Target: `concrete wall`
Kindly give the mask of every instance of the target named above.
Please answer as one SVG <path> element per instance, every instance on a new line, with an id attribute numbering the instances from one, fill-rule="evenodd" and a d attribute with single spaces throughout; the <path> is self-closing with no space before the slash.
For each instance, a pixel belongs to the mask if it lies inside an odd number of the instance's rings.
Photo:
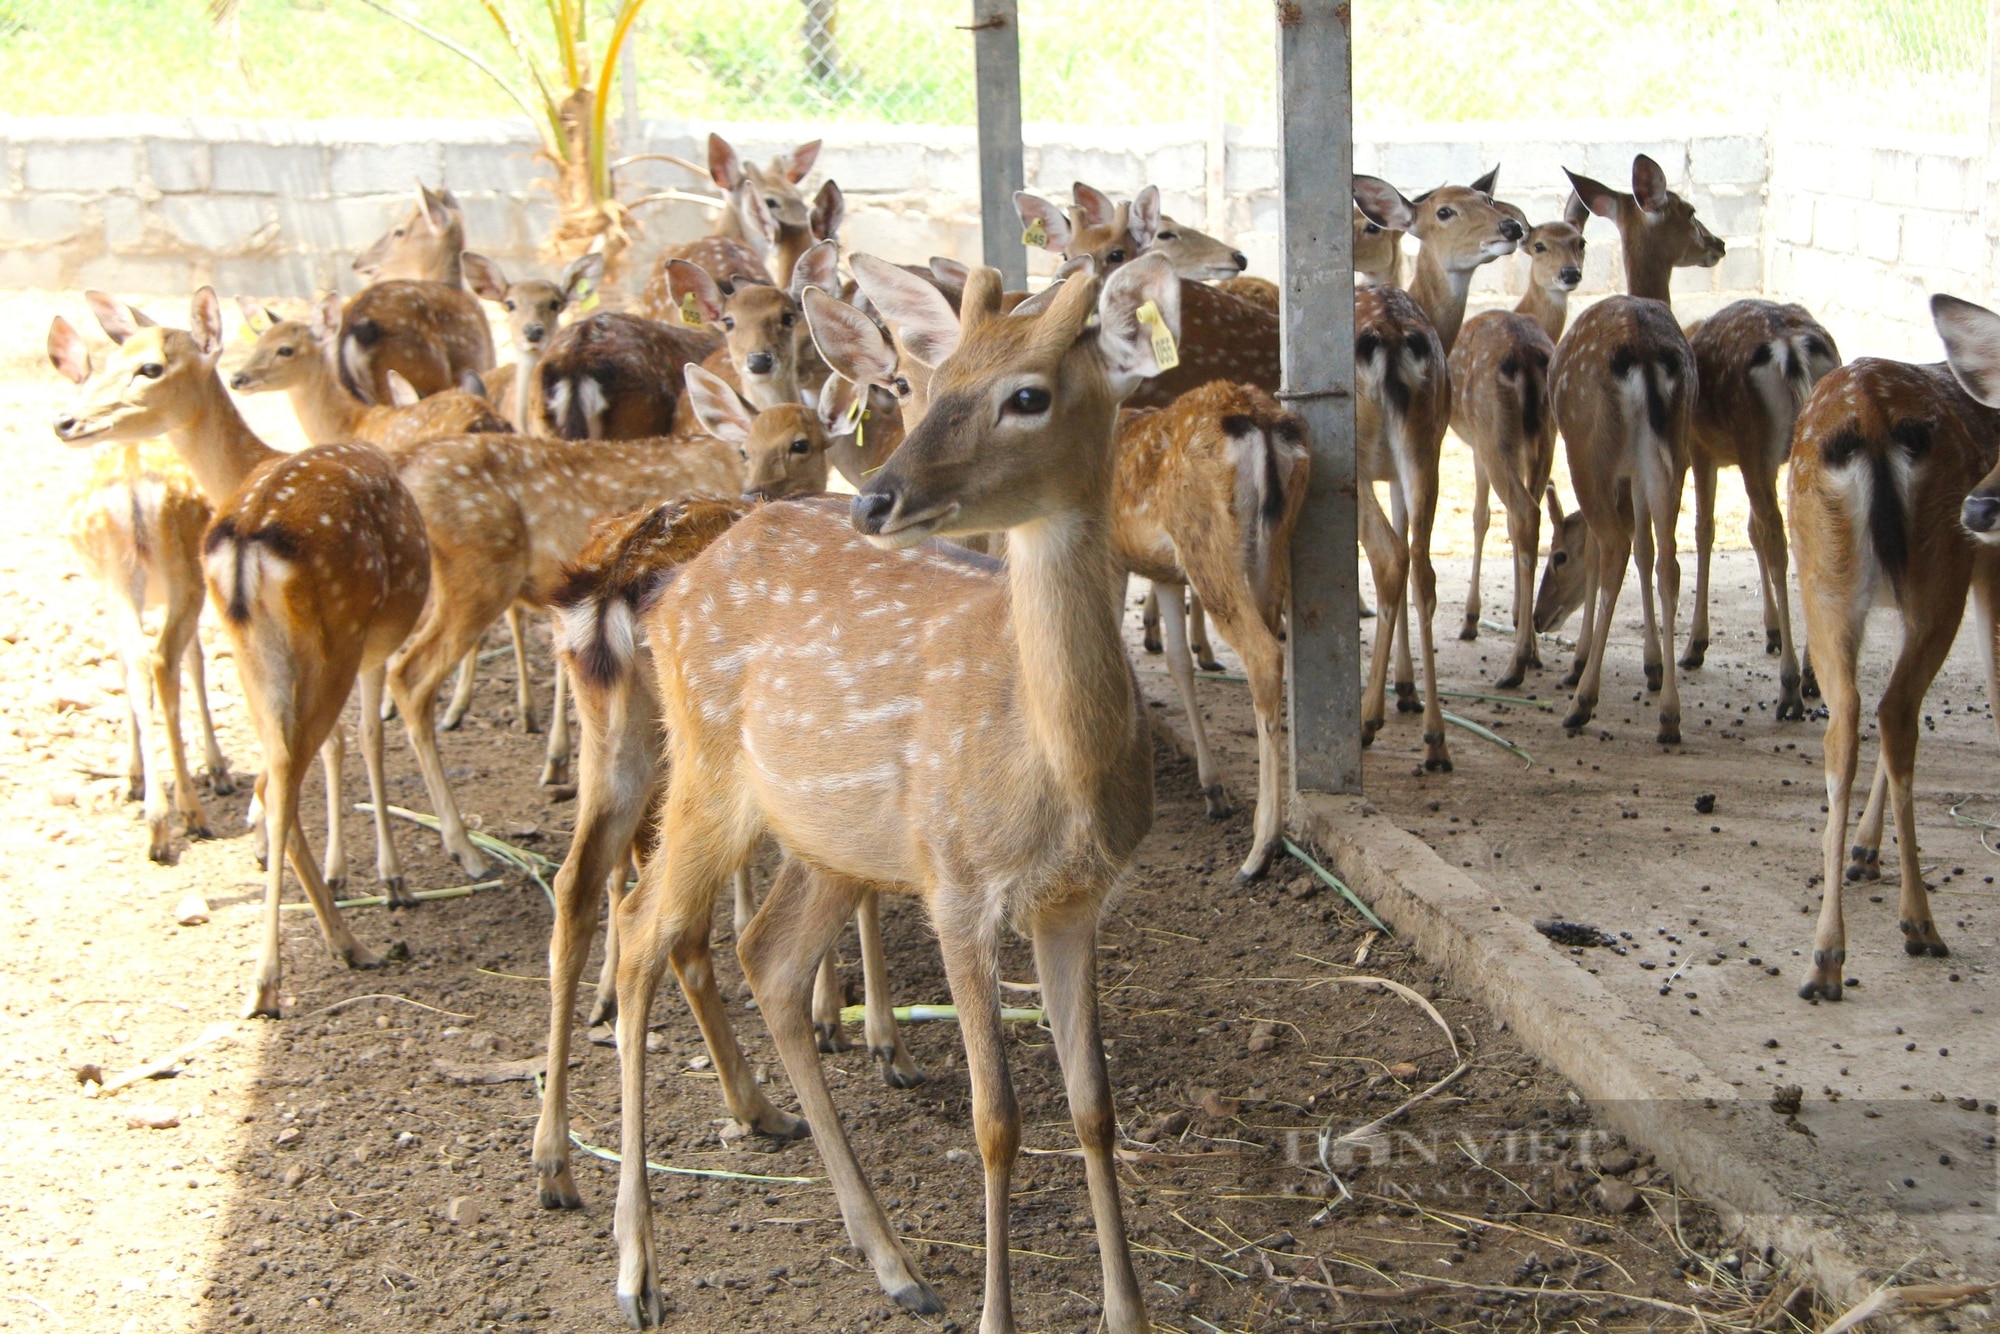
<path id="1" fill-rule="evenodd" d="M 513 270 L 533 270 L 554 210 L 527 123 L 497 121 L 366 121 L 280 122 L 96 118 L 0 119 L 0 287 L 101 287 L 132 293 L 177 293 L 210 281 L 226 294 L 303 297 L 332 286 L 354 287 L 351 260 L 406 208 L 415 179 L 449 185 L 466 207 L 470 244 Z M 1502 193 L 1537 219 L 1558 216 L 1565 189 L 1563 165 L 1620 182 L 1638 150 L 1655 155 L 1732 247 L 1721 269 L 1681 275 L 1691 312 L 1759 288 L 1770 167 L 1761 133 L 1728 126 L 1681 128 L 1572 123 L 1463 126 L 1412 134 L 1362 128 L 1357 137 L 1356 165 L 1416 190 L 1447 180 L 1467 181 L 1498 161 Z M 899 256 L 979 255 L 976 143 L 970 128 L 866 128 L 829 133 L 824 125 L 719 125 L 746 156 L 761 157 L 809 138 L 827 139 L 817 175 L 838 179 L 850 202 L 845 247 Z M 1195 125 L 1126 129 L 1029 125 L 1027 161 L 1030 188 L 1061 199 L 1078 178 L 1120 195 L 1157 183 L 1170 216 L 1234 237 L 1260 274 L 1277 268 L 1277 149 L 1270 132 L 1231 128 L 1225 167 L 1226 217 L 1207 219 L 1205 132 Z M 660 245 L 704 233 L 713 214 L 699 206 L 679 203 L 644 207 L 636 272 Z M 705 159 L 706 127 L 648 122 L 641 142 L 620 149 Z M 1610 225 L 1595 222 L 1585 291 L 1615 291 L 1620 280 Z M 666 163 L 644 163 L 623 178 L 628 198 L 659 188 L 700 188 L 687 172 Z M 1518 292 L 1526 264 L 1518 259 L 1489 266 L 1474 289 L 1483 302 Z"/>

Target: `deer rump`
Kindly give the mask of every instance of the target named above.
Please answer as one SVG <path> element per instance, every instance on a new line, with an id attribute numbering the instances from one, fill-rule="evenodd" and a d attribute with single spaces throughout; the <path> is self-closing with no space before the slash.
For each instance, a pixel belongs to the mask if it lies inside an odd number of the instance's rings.
<path id="1" fill-rule="evenodd" d="M 690 362 L 700 364 L 722 344 L 714 336 L 622 313 L 602 311 L 557 332 L 550 341 L 539 371 L 545 422 L 554 434 L 567 439 L 638 439 L 673 435 L 676 410 L 684 388 L 683 367 Z"/>
<path id="2" fill-rule="evenodd" d="M 459 388 L 468 373 L 481 377 L 495 366 L 495 356 L 490 329 L 478 299 L 462 289 L 435 282 L 394 280 L 376 284 L 358 293 L 343 312 L 338 338 L 340 379 L 346 389 L 367 404 L 393 403 L 387 377 L 391 370 L 400 373 L 421 396 Z"/>

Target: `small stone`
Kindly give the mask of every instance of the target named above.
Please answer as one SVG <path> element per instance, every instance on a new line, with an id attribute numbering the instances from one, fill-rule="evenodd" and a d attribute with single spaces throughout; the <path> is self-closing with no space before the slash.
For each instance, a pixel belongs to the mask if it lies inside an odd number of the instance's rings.
<path id="1" fill-rule="evenodd" d="M 479 1053 L 497 1053 L 502 1045 L 498 1035 L 489 1031 L 476 1031 L 467 1036 L 467 1046 L 471 1051 Z"/>
<path id="2" fill-rule="evenodd" d="M 1272 1051 L 1277 1044 L 1276 1026 L 1268 1022 L 1261 1021 L 1253 1026 L 1252 1034 L 1247 1043 L 1247 1050 L 1255 1055 Z"/>
<path id="3" fill-rule="evenodd" d="M 64 807 L 76 807 L 80 794 L 75 786 L 66 784 L 52 785 L 48 792 L 48 799 L 51 806 Z"/>
<path id="4" fill-rule="evenodd" d="M 951 1148 L 946 1151 L 945 1157 L 947 1161 L 956 1164 L 965 1164 L 977 1162 L 975 1155 L 961 1148 Z"/>
<path id="5" fill-rule="evenodd" d="M 1599 1181 L 1596 1188 L 1599 1202 L 1607 1213 L 1620 1214 L 1631 1212 L 1638 1206 L 1640 1198 L 1638 1190 L 1624 1182 L 1611 1177 Z"/>
<path id="6" fill-rule="evenodd" d="M 1619 1149 L 1607 1153 L 1601 1156 L 1598 1164 L 1600 1172 L 1608 1176 L 1622 1176 L 1632 1171 L 1636 1164 L 1636 1158 L 1627 1150 Z"/>
<path id="7" fill-rule="evenodd" d="M 184 927 L 205 924 L 210 920 L 210 909 L 205 899 L 200 894 L 188 894 L 175 905 L 174 916 L 177 924 Z"/>
<path id="8" fill-rule="evenodd" d="M 669 1044 L 663 1033 L 649 1031 L 646 1035 L 645 1047 L 648 1053 L 657 1054 L 668 1050 Z"/>
<path id="9" fill-rule="evenodd" d="M 450 1199 L 446 1205 L 444 1213 L 446 1219 L 453 1224 L 462 1227 L 469 1227 L 477 1223 L 481 1217 L 481 1210 L 477 1202 L 467 1196 L 458 1196 Z"/>
<path id="10" fill-rule="evenodd" d="M 705 1053 L 694 1057 L 687 1062 L 687 1069 L 696 1072 L 708 1070 L 712 1065 L 712 1061 Z"/>
<path id="11" fill-rule="evenodd" d="M 280 1148 L 290 1147 L 302 1137 L 302 1131 L 296 1127 L 286 1127 L 279 1132 L 275 1140 L 276 1146 Z"/>
<path id="12" fill-rule="evenodd" d="M 309 1174 L 309 1170 L 305 1164 L 295 1162 L 288 1167 L 284 1173 L 282 1179 L 284 1185 L 289 1188 L 295 1188 L 303 1182 Z"/>
<path id="13" fill-rule="evenodd" d="M 1406 1082 L 1415 1078 L 1419 1073 L 1419 1067 L 1413 1063 L 1404 1060 L 1389 1067 L 1389 1074 L 1399 1081 Z"/>
<path id="14" fill-rule="evenodd" d="M 181 1121 L 180 1115 L 174 1108 L 159 1106 L 142 1106 L 129 1109 L 125 1120 L 129 1128 L 168 1129 L 178 1126 Z"/>
<path id="15" fill-rule="evenodd" d="M 80 1085 L 89 1084 L 102 1085 L 104 1078 L 102 1067 L 94 1063 L 85 1063 L 74 1068 L 73 1073 L 76 1082 Z"/>
<path id="16" fill-rule="evenodd" d="M 1186 1132 L 1191 1124 L 1192 1117 L 1185 1111 L 1175 1111 L 1162 1119 L 1159 1125 L 1160 1135 L 1164 1138 L 1177 1138 Z"/>

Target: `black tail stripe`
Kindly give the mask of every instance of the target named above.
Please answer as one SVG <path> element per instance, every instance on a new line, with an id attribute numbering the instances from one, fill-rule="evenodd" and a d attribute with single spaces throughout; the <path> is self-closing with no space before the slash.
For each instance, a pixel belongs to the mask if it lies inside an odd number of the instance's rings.
<path id="1" fill-rule="evenodd" d="M 1901 497 L 1898 493 L 1893 467 L 1888 452 L 1874 454 L 1870 461 L 1872 478 L 1869 519 L 1870 536 L 1878 559 L 1900 597 L 1906 575 L 1909 557 L 1907 532 Z"/>

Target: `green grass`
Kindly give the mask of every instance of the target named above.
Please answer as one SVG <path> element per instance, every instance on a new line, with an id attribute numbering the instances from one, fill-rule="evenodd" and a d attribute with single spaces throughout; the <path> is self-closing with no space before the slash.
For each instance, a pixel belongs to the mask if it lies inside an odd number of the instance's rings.
<path id="1" fill-rule="evenodd" d="M 1909 129 L 1968 132 L 1983 113 L 1986 0 L 1620 0 L 1364 0 L 1354 6 L 1356 114 L 1363 123 L 1403 126 L 1492 119 L 1755 115 L 1776 109 Z M 135 113 L 271 117 L 519 115 L 517 106 L 466 63 L 353 0 L 243 0 L 234 34 L 210 24 L 203 0 L 0 0 L 0 69 L 10 114 Z M 811 70 L 799 0 L 651 0 L 635 39 L 641 111 L 651 117 L 969 124 L 974 117 L 966 0 L 838 0 L 834 52 Z M 1268 121 L 1274 68 L 1270 0 L 1223 0 L 1220 41 L 1211 43 L 1204 0 L 1021 0 L 1026 118 L 1112 126 L 1203 121 L 1214 77 L 1232 123 Z M 386 0 L 467 44 L 512 76 L 515 65 L 476 0 Z M 532 0 L 511 0 L 525 17 L 543 12 Z"/>

